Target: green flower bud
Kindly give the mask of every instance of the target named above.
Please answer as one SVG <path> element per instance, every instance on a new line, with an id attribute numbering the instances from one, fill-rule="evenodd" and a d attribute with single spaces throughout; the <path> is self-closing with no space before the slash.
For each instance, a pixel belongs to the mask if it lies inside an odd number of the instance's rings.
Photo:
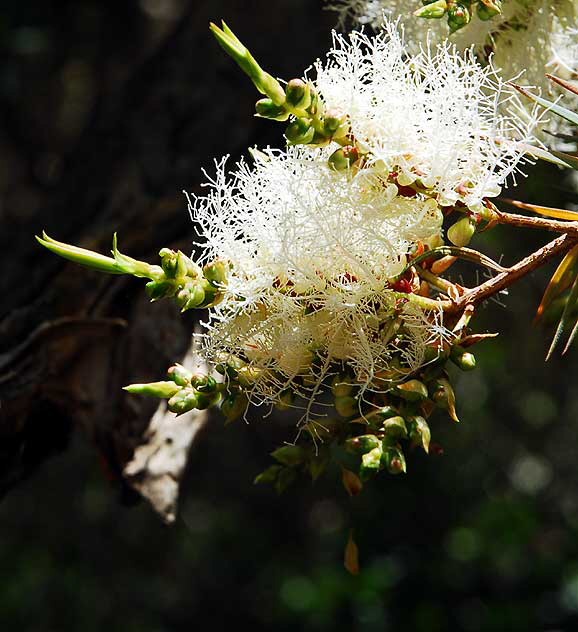
<path id="1" fill-rule="evenodd" d="M 471 20 L 471 12 L 465 4 L 456 2 L 447 8 L 448 18 L 448 24 L 451 33 L 455 32 L 468 24 Z"/>
<path id="2" fill-rule="evenodd" d="M 328 160 L 329 166 L 338 171 L 348 169 L 359 159 L 359 152 L 354 146 L 345 146 L 332 153 Z"/>
<path id="3" fill-rule="evenodd" d="M 451 359 L 458 367 L 464 371 L 469 371 L 474 369 L 476 365 L 476 360 L 474 355 L 470 352 L 465 351 L 463 348 L 458 345 L 453 345 L 451 352 Z"/>
<path id="4" fill-rule="evenodd" d="M 382 422 L 390 418 L 397 416 L 399 411 L 392 406 L 386 405 L 368 415 L 372 422 Z"/>
<path id="5" fill-rule="evenodd" d="M 180 387 L 172 381 L 159 381 L 161 382 L 156 382 L 144 384 L 134 384 L 123 387 L 123 390 L 135 394 L 163 398 L 172 398 L 180 389 Z"/>
<path id="6" fill-rule="evenodd" d="M 431 431 L 424 417 L 420 416 L 412 416 L 407 418 L 407 425 L 409 432 L 409 437 L 413 445 L 422 447 L 425 452 L 428 454 L 431 437 Z"/>
<path id="7" fill-rule="evenodd" d="M 153 301 L 168 297 L 173 296 L 175 292 L 175 288 L 174 284 L 170 281 L 149 281 L 145 287 L 148 295 L 151 299 Z"/>
<path id="8" fill-rule="evenodd" d="M 475 232 L 476 228 L 476 222 L 474 218 L 470 216 L 464 216 L 456 222 L 448 229 L 447 234 L 448 239 L 455 245 L 459 247 L 463 247 L 467 246 Z"/>
<path id="9" fill-rule="evenodd" d="M 292 79 L 287 84 L 285 91 L 285 96 L 286 102 L 295 108 L 307 110 L 311 103 L 311 86 L 301 79 Z"/>
<path id="10" fill-rule="evenodd" d="M 228 280 L 228 274 L 231 268 L 230 263 L 218 259 L 203 266 L 203 273 L 206 279 L 210 282 L 217 285 L 225 285 Z"/>
<path id="11" fill-rule="evenodd" d="M 392 474 L 406 473 L 406 461 L 403 453 L 399 447 L 395 446 L 389 446 L 385 448 L 381 457 L 381 464 Z"/>
<path id="12" fill-rule="evenodd" d="M 434 19 L 443 17 L 445 15 L 447 8 L 447 4 L 446 0 L 439 0 L 430 2 L 424 6 L 414 11 L 414 16 L 429 19 Z"/>
<path id="13" fill-rule="evenodd" d="M 215 391 L 217 386 L 217 382 L 213 377 L 205 375 L 193 375 L 191 381 L 192 385 L 200 392 L 205 393 L 211 393 Z"/>
<path id="14" fill-rule="evenodd" d="M 200 410 L 204 410 L 216 404 L 219 398 L 219 394 L 215 392 L 201 392 L 197 391 L 196 396 L 197 402 L 195 407 Z"/>
<path id="15" fill-rule="evenodd" d="M 240 385 L 247 388 L 251 386 L 259 379 L 264 375 L 264 370 L 256 367 L 245 366 L 237 370 L 238 376 L 237 374 L 238 381 Z"/>
<path id="16" fill-rule="evenodd" d="M 332 109 L 325 113 L 323 122 L 324 130 L 328 137 L 343 136 L 347 134 L 348 128 L 346 117 L 340 110 Z"/>
<path id="17" fill-rule="evenodd" d="M 170 398 L 168 402 L 168 407 L 170 411 L 179 415 L 186 413 L 198 407 L 198 394 L 193 388 L 183 388 Z"/>
<path id="18" fill-rule="evenodd" d="M 159 255 L 161 258 L 161 266 L 167 278 L 175 278 L 176 276 L 178 260 L 178 256 L 176 252 L 168 248 L 164 248 L 160 250 Z"/>
<path id="19" fill-rule="evenodd" d="M 362 456 L 362 462 L 360 468 L 360 477 L 362 481 L 366 481 L 374 474 L 380 470 L 382 466 L 381 461 L 383 454 L 382 444 L 380 444 Z"/>
<path id="20" fill-rule="evenodd" d="M 502 13 L 502 0 L 479 0 L 477 6 L 477 15 L 480 20 L 486 21 Z"/>
<path id="21" fill-rule="evenodd" d="M 285 131 L 285 135 L 289 144 L 293 145 L 302 144 L 310 144 L 314 138 L 315 130 L 307 120 L 303 119 L 296 119 L 289 124 Z"/>
<path id="22" fill-rule="evenodd" d="M 200 283 L 195 283 L 193 284 L 188 284 L 177 293 L 176 300 L 177 304 L 180 306 L 182 311 L 185 311 L 189 309 L 201 307 L 205 299 L 205 292 Z"/>
<path id="23" fill-rule="evenodd" d="M 446 378 L 439 378 L 433 383 L 432 396 L 432 400 L 441 408 L 447 410 L 450 416 L 454 421 L 459 422 L 459 418 L 457 416 L 455 406 L 455 393 L 448 379 Z"/>
<path id="24" fill-rule="evenodd" d="M 226 419 L 226 423 L 229 423 L 235 420 L 245 413 L 248 406 L 248 398 L 242 393 L 229 394 L 224 398 L 221 404 L 221 410 Z"/>
<path id="25" fill-rule="evenodd" d="M 344 442 L 344 446 L 347 451 L 353 454 L 358 454 L 356 455 L 364 454 L 372 450 L 381 445 L 381 442 L 376 435 L 368 434 L 348 439 Z"/>
<path id="26" fill-rule="evenodd" d="M 396 385 L 396 394 L 407 401 L 412 402 L 420 401 L 428 397 L 428 391 L 425 385 L 420 381 L 415 378 L 404 383 Z"/>
<path id="27" fill-rule="evenodd" d="M 349 396 L 343 397 L 335 397 L 335 409 L 337 413 L 341 416 L 345 418 L 350 417 L 358 413 L 359 409 L 357 400 L 353 397 Z"/>
<path id="28" fill-rule="evenodd" d="M 302 447 L 295 445 L 285 445 L 278 448 L 271 453 L 271 456 L 280 463 L 287 466 L 291 466 L 298 465 L 304 462 L 306 457 L 306 454 Z"/>
<path id="29" fill-rule="evenodd" d="M 404 418 L 400 416 L 395 416 L 387 419 L 382 423 L 382 428 L 385 433 L 389 438 L 400 439 L 406 438 L 408 434 Z"/>
<path id="30" fill-rule="evenodd" d="M 255 107 L 256 109 L 257 116 L 278 121 L 284 121 L 288 119 L 290 114 L 283 105 L 275 105 L 272 100 L 268 98 L 258 100 Z"/>
<path id="31" fill-rule="evenodd" d="M 169 368 L 167 372 L 168 377 L 174 381 L 174 383 L 181 387 L 190 386 L 193 375 L 191 371 L 188 370 L 181 365 L 177 363 Z"/>

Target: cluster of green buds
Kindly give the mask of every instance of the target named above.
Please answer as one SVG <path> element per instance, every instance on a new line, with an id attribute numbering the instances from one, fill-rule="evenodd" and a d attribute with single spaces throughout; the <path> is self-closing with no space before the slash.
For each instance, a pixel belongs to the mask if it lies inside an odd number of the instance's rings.
<path id="1" fill-rule="evenodd" d="M 502 0 L 422 0 L 423 6 L 414 12 L 414 16 L 430 19 L 439 19 L 447 16 L 448 25 L 452 33 L 466 26 L 471 20 L 474 12 L 480 20 L 489 20 L 502 13 Z"/>
<path id="2" fill-rule="evenodd" d="M 330 165 L 336 169 L 345 169 L 358 159 L 359 155 L 352 143 L 348 118 L 344 113 L 333 109 L 326 109 L 322 101 L 310 83 L 298 78 L 292 79 L 283 87 L 279 81 L 262 69 L 248 50 L 223 21 L 221 28 L 212 23 L 210 27 L 219 44 L 237 63 L 244 72 L 248 75 L 259 92 L 265 96 L 256 103 L 257 116 L 279 121 L 290 121 L 285 131 L 285 137 L 290 145 L 304 144 L 314 146 L 321 146 L 333 141 L 343 146 L 330 159 Z"/>
<path id="3" fill-rule="evenodd" d="M 227 262 L 217 260 L 207 264 L 202 268 L 182 252 L 164 248 L 160 251 L 161 265 L 152 265 L 132 258 L 118 252 L 116 234 L 113 238 L 112 258 L 92 251 L 56 241 L 44 233 L 42 238 L 36 237 L 43 246 L 62 257 L 89 268 L 111 274 L 125 274 L 150 279 L 145 288 L 153 301 L 163 298 L 173 298 L 183 312 L 193 308 L 206 308 L 218 304 L 222 299 L 222 290 L 226 284 L 230 268 Z"/>

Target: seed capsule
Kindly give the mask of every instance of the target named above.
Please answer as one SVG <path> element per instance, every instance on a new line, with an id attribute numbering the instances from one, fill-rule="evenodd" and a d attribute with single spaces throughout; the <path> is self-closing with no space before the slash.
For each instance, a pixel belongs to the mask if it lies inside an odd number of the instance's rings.
<path id="1" fill-rule="evenodd" d="M 399 416 L 394 416 L 387 419 L 383 422 L 382 427 L 383 430 L 387 436 L 396 439 L 401 439 L 406 438 L 408 434 L 405 421 L 403 417 Z"/>
<path id="2" fill-rule="evenodd" d="M 377 436 L 369 434 L 347 439 L 344 444 L 345 449 L 351 453 L 359 455 L 364 454 L 372 450 L 381 445 L 381 442 Z"/>
<path id="3" fill-rule="evenodd" d="M 392 446 L 385 448 L 381 457 L 381 464 L 392 474 L 406 473 L 406 461 L 403 453 L 399 447 Z"/>
<path id="4" fill-rule="evenodd" d="M 354 146 L 345 146 L 332 153 L 328 160 L 329 166 L 338 171 L 344 170 L 349 168 L 359 159 L 359 152 Z"/>
<path id="5" fill-rule="evenodd" d="M 422 447 L 425 452 L 428 454 L 431 437 L 431 431 L 424 417 L 420 416 L 412 416 L 408 418 L 407 422 L 409 433 L 409 437 L 414 445 Z"/>
<path id="6" fill-rule="evenodd" d="M 398 384 L 396 387 L 397 394 L 407 401 L 414 402 L 426 399 L 428 395 L 428 391 L 425 385 L 420 380 L 412 379 L 402 384 Z"/>

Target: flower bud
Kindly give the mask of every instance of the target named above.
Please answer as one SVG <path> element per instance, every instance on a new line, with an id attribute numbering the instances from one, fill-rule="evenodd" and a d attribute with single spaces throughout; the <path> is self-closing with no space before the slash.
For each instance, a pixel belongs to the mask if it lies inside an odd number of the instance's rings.
<path id="1" fill-rule="evenodd" d="M 244 387 L 250 387 L 259 379 L 265 374 L 264 370 L 256 367 L 250 366 L 245 366 L 237 370 L 238 375 L 237 376 L 239 384 Z"/>
<path id="2" fill-rule="evenodd" d="M 220 408 L 226 419 L 226 423 L 229 423 L 240 417 L 246 411 L 248 404 L 248 398 L 242 393 L 235 393 L 229 395 L 224 398 Z"/>
<path id="3" fill-rule="evenodd" d="M 475 232 L 476 226 L 476 222 L 474 218 L 470 216 L 466 216 L 461 218 L 448 229 L 447 234 L 448 239 L 455 245 L 459 247 L 465 247 L 470 241 Z"/>
<path id="4" fill-rule="evenodd" d="M 181 388 L 172 381 L 159 381 L 161 382 L 156 382 L 144 384 L 134 384 L 123 387 L 123 390 L 135 394 L 163 398 L 172 398 Z"/>
<path id="5" fill-rule="evenodd" d="M 169 368 L 167 372 L 168 377 L 174 381 L 174 383 L 182 387 L 186 386 L 190 386 L 193 373 L 181 365 L 177 363 Z"/>
<path id="6" fill-rule="evenodd" d="M 502 0 L 478 0 L 477 9 L 477 15 L 480 20 L 486 21 L 502 13 Z"/>
<path id="7" fill-rule="evenodd" d="M 403 453 L 399 447 L 394 446 L 390 446 L 385 448 L 381 457 L 381 464 L 392 474 L 406 473 L 406 461 Z"/>
<path id="8" fill-rule="evenodd" d="M 445 15 L 447 8 L 447 4 L 446 0 L 435 0 L 437 1 L 430 2 L 424 6 L 414 11 L 414 16 L 419 17 L 430 19 L 439 18 L 443 17 Z"/>
<path id="9" fill-rule="evenodd" d="M 451 353 L 451 359 L 458 367 L 464 371 L 469 371 L 474 369 L 476 365 L 476 361 L 475 356 L 471 353 L 466 351 L 458 345 L 453 345 Z"/>
<path id="10" fill-rule="evenodd" d="M 315 130 L 306 119 L 296 119 L 289 124 L 285 131 L 285 136 L 290 145 L 304 144 L 308 144 L 312 142 L 315 134 Z"/>
<path id="11" fill-rule="evenodd" d="M 168 407 L 170 411 L 179 415 L 186 413 L 198 407 L 198 394 L 193 388 L 183 388 L 170 398 L 168 402 Z"/>
<path id="12" fill-rule="evenodd" d="M 200 410 L 204 410 L 212 406 L 218 402 L 219 396 L 216 392 L 209 392 L 211 393 L 203 392 L 196 392 L 197 401 L 196 408 Z"/>
<path id="13" fill-rule="evenodd" d="M 279 121 L 286 121 L 289 117 L 289 113 L 283 105 L 275 105 L 271 99 L 267 98 L 258 100 L 255 107 L 257 115 L 261 117 Z"/>
<path id="14" fill-rule="evenodd" d="M 329 166 L 338 171 L 350 168 L 359 158 L 359 152 L 354 146 L 345 146 L 332 153 L 328 160 Z"/>
<path id="15" fill-rule="evenodd" d="M 205 299 L 205 292 L 202 286 L 199 283 L 187 286 L 178 292 L 176 299 L 177 299 L 177 304 L 181 307 L 181 311 L 185 311 L 189 309 L 200 307 L 203 303 Z"/>
<path id="16" fill-rule="evenodd" d="M 414 402 L 428 398 L 428 392 L 426 386 L 420 380 L 413 379 L 404 383 L 396 385 L 396 394 L 407 401 Z"/>
<path id="17" fill-rule="evenodd" d="M 206 279 L 210 282 L 217 285 L 226 285 L 228 278 L 228 273 L 231 267 L 229 263 L 219 259 L 217 259 L 210 263 L 207 263 L 203 268 L 203 273 Z"/>
<path id="18" fill-rule="evenodd" d="M 211 393 L 215 391 L 217 384 L 216 380 L 212 376 L 204 375 L 193 375 L 191 379 L 191 384 L 195 387 L 197 391 L 204 393 Z"/>
<path id="19" fill-rule="evenodd" d="M 398 439 L 406 438 L 408 434 L 404 418 L 400 416 L 395 416 L 387 419 L 382 423 L 382 428 L 385 433 L 387 437 L 391 438 Z"/>
<path id="20" fill-rule="evenodd" d="M 357 400 L 353 397 L 348 396 L 344 397 L 335 397 L 335 409 L 338 414 L 343 417 L 350 417 L 356 414 L 359 410 Z"/>
<path id="21" fill-rule="evenodd" d="M 334 109 L 326 111 L 323 122 L 324 130 L 328 137 L 338 137 L 343 136 L 348 132 L 348 127 L 345 115 L 340 110 Z"/>
<path id="22" fill-rule="evenodd" d="M 422 447 L 425 452 L 428 454 L 431 437 L 431 431 L 424 417 L 420 416 L 412 416 L 407 418 L 407 425 L 409 433 L 409 437 L 413 445 Z"/>
<path id="23" fill-rule="evenodd" d="M 164 248 L 160 250 L 159 255 L 161 258 L 161 266 L 165 274 L 169 278 L 175 278 L 177 269 L 177 264 L 178 256 L 176 252 L 168 248 Z"/>
<path id="24" fill-rule="evenodd" d="M 306 455 L 302 447 L 295 445 L 283 445 L 272 452 L 271 456 L 280 463 L 287 466 L 292 466 L 301 464 L 306 459 Z"/>
<path id="25" fill-rule="evenodd" d="M 344 443 L 345 449 L 350 453 L 359 455 L 364 454 L 372 450 L 381 445 L 381 440 L 375 435 L 369 434 L 347 439 Z"/>
<path id="26" fill-rule="evenodd" d="M 451 33 L 455 32 L 468 24 L 471 20 L 471 11 L 466 7 L 464 3 L 457 2 L 447 8 L 448 18 L 448 24 Z"/>
<path id="27" fill-rule="evenodd" d="M 381 469 L 381 461 L 383 454 L 383 450 L 381 442 L 374 448 L 362 456 L 362 462 L 360 468 L 360 477 L 362 481 L 366 481 L 371 476 Z"/>
<path id="28" fill-rule="evenodd" d="M 175 291 L 175 287 L 173 283 L 169 281 L 149 281 L 145 287 L 148 295 L 153 302 L 162 298 L 169 297 L 173 295 Z"/>
<path id="29" fill-rule="evenodd" d="M 432 400 L 441 408 L 447 410 L 450 416 L 454 421 L 459 422 L 459 418 L 457 416 L 455 406 L 455 394 L 451 385 L 447 378 L 438 378 L 433 385 Z"/>
<path id="30" fill-rule="evenodd" d="M 285 98 L 287 103 L 293 107 L 306 110 L 311 105 L 311 86 L 301 79 L 292 79 L 287 83 L 285 91 Z"/>

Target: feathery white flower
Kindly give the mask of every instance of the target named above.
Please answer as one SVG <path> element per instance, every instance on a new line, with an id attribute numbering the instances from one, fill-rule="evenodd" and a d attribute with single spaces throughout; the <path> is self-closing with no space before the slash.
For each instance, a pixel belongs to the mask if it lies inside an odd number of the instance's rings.
<path id="1" fill-rule="evenodd" d="M 340 110 L 349 115 L 352 133 L 357 142 L 370 151 L 373 162 L 386 170 L 401 172 L 399 184 L 408 184 L 418 179 L 427 189 L 433 189 L 441 205 L 450 205 L 459 200 L 474 210 L 480 206 L 483 198 L 499 195 L 502 183 L 514 172 L 523 155 L 520 145 L 511 141 L 531 142 L 535 119 L 527 116 L 518 96 L 506 85 L 490 64 L 483 68 L 469 51 L 459 55 L 448 43 L 423 48 L 419 53 L 411 54 L 393 22 L 385 21 L 381 32 L 375 38 L 355 31 L 346 37 L 334 34 L 334 45 L 326 62 L 318 61 L 315 65 L 316 77 L 312 80 L 326 107 Z"/>
<path id="2" fill-rule="evenodd" d="M 545 95 L 556 96 L 561 94 L 560 90 L 545 78 L 545 73 L 558 75 L 569 80 L 576 80 L 578 76 L 578 0 L 504 0 L 502 13 L 489 20 L 480 20 L 474 10 L 471 23 L 451 35 L 445 18 L 429 20 L 413 16 L 413 10 L 421 5 L 417 1 L 414 6 L 406 0 L 342 0 L 328 7 L 338 11 L 342 28 L 350 19 L 361 24 L 366 24 L 378 29 L 386 27 L 389 21 L 398 19 L 404 29 L 408 50 L 415 55 L 429 42 L 441 43 L 448 39 L 460 52 L 472 47 L 480 60 L 485 63 L 492 53 L 492 64 L 501 70 L 503 77 L 516 77 L 522 73 L 520 81 L 527 85 L 539 87 Z M 559 119 L 553 117 L 547 128 L 554 130 L 563 128 L 566 124 Z M 565 92 L 565 99 L 569 108 L 578 107 L 578 99 Z"/>
<path id="3" fill-rule="evenodd" d="M 441 328 L 429 330 L 425 324 L 440 325 L 440 314 L 427 314 L 412 305 L 399 305 L 387 282 L 404 268 L 408 251 L 416 241 L 439 238 L 442 216 L 436 201 L 421 196 L 405 197 L 374 167 L 334 172 L 326 162 L 332 148 L 312 150 L 304 147 L 291 147 L 284 151 L 268 149 L 250 166 L 242 161 L 228 179 L 225 159 L 217 163 L 217 173 L 208 184 L 208 195 L 191 199 L 191 210 L 198 227 L 203 262 L 223 258 L 232 264 L 223 302 L 213 309 L 205 338 L 205 354 L 209 360 L 240 354 L 250 365 L 254 379 L 253 401 L 273 401 L 287 387 L 312 400 L 321 380 L 331 369 L 331 363 L 344 361 L 354 369 L 357 379 L 368 386 L 379 372 L 387 368 L 394 354 L 401 358 L 394 377 L 399 378 L 422 365 L 426 346 L 439 339 Z M 397 348 L 385 325 L 396 319 L 404 330 L 402 349 Z"/>

